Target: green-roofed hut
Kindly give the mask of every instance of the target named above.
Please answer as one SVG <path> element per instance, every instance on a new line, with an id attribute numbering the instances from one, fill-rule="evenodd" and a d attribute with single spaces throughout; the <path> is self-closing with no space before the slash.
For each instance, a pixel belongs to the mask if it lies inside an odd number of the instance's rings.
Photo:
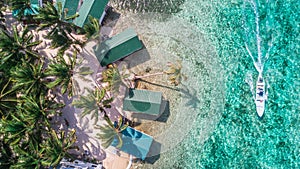
<path id="1" fill-rule="evenodd" d="M 101 66 L 105 66 L 129 55 L 133 53 L 138 50 L 142 49 L 143 48 L 143 44 L 142 43 L 139 39 L 136 32 L 131 28 L 130 28 L 104 41 L 94 49 L 94 51 L 98 60 L 99 61 Z"/>
<path id="2" fill-rule="evenodd" d="M 89 18 L 87 17 L 90 15 L 95 18 L 99 20 L 101 24 L 105 14 L 105 9 L 107 5 L 109 0 L 84 0 L 82 5 L 79 10 L 79 15 L 78 17 L 74 19 L 73 23 L 79 27 L 83 27 L 84 25 L 84 24 L 88 23 Z"/>
<path id="3" fill-rule="evenodd" d="M 76 14 L 78 8 L 79 2 L 81 0 L 57 0 L 57 4 L 59 2 L 61 2 L 63 11 L 67 11 L 67 15 L 66 17 L 72 16 L 72 15 Z"/>
<path id="4" fill-rule="evenodd" d="M 153 139 L 152 137 L 133 128 L 129 127 L 128 127 L 120 133 L 122 133 L 122 139 L 123 143 L 121 148 L 119 149 L 122 151 L 132 155 L 143 160 L 146 158 L 149 152 L 152 145 Z M 115 147 L 119 144 L 118 139 L 114 139 L 111 145 Z"/>
<path id="5" fill-rule="evenodd" d="M 162 93 L 160 92 L 146 90 L 134 89 L 130 89 L 126 91 L 125 97 L 123 101 L 123 110 L 128 111 L 143 113 L 144 113 L 152 115 L 159 115 L 162 101 Z"/>

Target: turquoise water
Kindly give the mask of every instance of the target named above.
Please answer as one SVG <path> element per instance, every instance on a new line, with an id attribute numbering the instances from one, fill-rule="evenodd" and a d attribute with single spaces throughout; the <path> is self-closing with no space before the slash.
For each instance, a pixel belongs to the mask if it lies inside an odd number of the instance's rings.
<path id="1" fill-rule="evenodd" d="M 300 33 L 299 18 L 300 4 L 298 0 L 256 1 L 259 16 L 262 42 L 261 46 L 263 55 L 268 53 L 268 48 L 272 44 L 269 54 L 269 59 L 265 61 L 264 70 L 264 76 L 270 85 L 266 111 L 263 119 L 258 119 L 250 87 L 246 80 L 256 82 L 257 73 L 252 60 L 244 47 L 247 42 L 253 55 L 257 56 L 257 50 L 255 45 L 255 17 L 252 7 L 248 1 L 234 0 L 218 1 L 214 0 L 208 1 L 191 0 L 187 1 L 168 0 L 163 3 L 159 1 L 152 1 L 161 4 L 159 14 L 169 16 L 159 21 L 161 27 L 157 29 L 168 37 L 161 41 L 174 44 L 166 47 L 173 54 L 184 60 L 191 69 L 188 75 L 196 79 L 193 85 L 197 92 L 195 99 L 198 104 L 188 109 L 192 110 L 193 122 L 188 124 L 189 128 L 188 132 L 181 141 L 167 151 L 163 151 L 158 160 L 152 165 L 144 164 L 141 168 L 238 168 L 300 168 L 300 91 L 300 58 L 299 53 Z M 157 11 L 155 6 L 151 9 L 131 4 L 123 8 L 128 9 L 138 9 L 133 11 L 141 15 L 150 12 Z M 157 23 L 157 19 L 148 19 L 146 24 Z M 186 126 L 187 121 L 183 120 L 179 125 Z M 172 8 L 173 3 L 178 8 Z M 172 37 L 174 40 L 165 40 Z M 182 31 L 186 36 L 181 36 Z"/>

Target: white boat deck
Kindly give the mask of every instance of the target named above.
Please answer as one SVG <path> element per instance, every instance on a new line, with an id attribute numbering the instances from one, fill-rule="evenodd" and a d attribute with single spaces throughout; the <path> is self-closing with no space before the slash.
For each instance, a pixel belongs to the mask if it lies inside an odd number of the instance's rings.
<path id="1" fill-rule="evenodd" d="M 258 79 L 256 85 L 256 96 L 255 100 L 257 113 L 259 117 L 262 117 L 264 112 L 265 106 L 265 102 L 266 98 L 265 93 L 265 84 L 261 74 L 259 74 Z"/>

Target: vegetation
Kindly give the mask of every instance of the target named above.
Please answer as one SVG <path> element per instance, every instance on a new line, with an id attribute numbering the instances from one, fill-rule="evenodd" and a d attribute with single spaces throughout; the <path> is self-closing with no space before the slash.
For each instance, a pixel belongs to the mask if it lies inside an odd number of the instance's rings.
<path id="1" fill-rule="evenodd" d="M 91 119 L 95 118 L 95 120 L 94 124 L 96 124 L 98 122 L 98 118 L 100 114 L 100 113 L 104 113 L 104 117 L 107 117 L 107 114 L 106 109 L 111 108 L 111 104 L 113 100 L 114 99 L 107 96 L 106 95 L 106 90 L 104 89 L 100 89 L 96 88 L 94 92 L 88 89 L 87 88 L 88 94 L 85 96 L 80 96 L 80 99 L 73 102 L 74 103 L 72 104 L 78 108 L 84 109 L 83 110 L 81 114 L 82 117 L 88 115 L 86 114 L 91 114 Z"/>
<path id="2" fill-rule="evenodd" d="M 76 52 L 74 49 L 79 47 L 85 42 L 80 42 L 73 36 L 79 28 L 88 37 L 93 35 L 92 31 L 96 31 L 97 24 L 91 23 L 89 31 L 76 27 L 67 21 L 77 16 L 64 17 L 66 16 L 62 11 L 60 3 L 57 10 L 51 3 L 47 3 L 45 7 L 40 9 L 39 14 L 34 16 L 25 16 L 24 10 L 31 9 L 30 0 L 13 0 L 6 4 L 4 0 L 0 2 L 0 93 L 0 168 L 34 168 L 39 169 L 57 165 L 63 157 L 72 158 L 69 150 L 78 148 L 74 146 L 76 139 L 75 130 L 71 128 L 64 130 L 54 130 L 53 126 L 58 125 L 51 121 L 53 117 L 62 115 L 61 109 L 65 106 L 55 98 L 55 94 L 51 99 L 49 93 L 59 91 L 63 94 L 73 95 L 75 83 L 74 76 L 82 76 L 92 73 L 89 69 L 85 67 L 76 68 L 76 64 L 82 63 L 77 58 Z M 58 49 L 57 55 L 50 60 L 37 48 L 41 43 L 33 33 L 32 29 L 38 31 L 49 28 L 50 32 L 46 38 L 51 39 L 51 47 Z M 3 10 L 7 5 L 9 9 L 19 10 L 16 22 L 11 25 L 6 25 Z M 21 26 L 18 22 L 30 18 L 36 21 L 30 29 L 26 26 Z M 110 101 L 103 100 L 100 105 L 107 108 Z M 69 55 L 64 51 L 73 50 L 73 54 Z"/>
<path id="3" fill-rule="evenodd" d="M 53 80 L 47 84 L 47 87 L 50 88 L 60 87 L 61 89 L 61 93 L 63 94 L 68 93 L 69 96 L 71 96 L 75 93 L 76 94 L 78 90 L 78 84 L 74 77 L 75 74 L 79 76 L 82 80 L 87 81 L 89 81 L 83 76 L 93 73 L 88 67 L 83 67 L 77 68 L 79 67 L 75 65 L 81 64 L 81 61 L 78 62 L 77 57 L 77 52 L 75 52 L 70 56 L 69 54 L 65 54 L 64 56 L 60 53 L 58 54 L 57 59 L 52 60 L 49 65 L 48 68 L 45 72 L 45 77 Z"/>
<path id="4" fill-rule="evenodd" d="M 47 3 L 44 7 L 39 10 L 39 14 L 34 16 L 35 20 L 41 23 L 39 26 L 39 30 L 45 29 L 45 28 L 49 29 L 50 27 L 50 31 L 47 35 L 46 38 L 51 40 L 51 47 L 54 48 L 59 48 L 60 52 L 62 53 L 68 49 L 74 44 L 83 45 L 83 43 L 81 42 L 72 35 L 72 32 L 74 32 L 76 27 L 70 22 L 67 22 L 77 17 L 79 15 L 77 14 L 68 17 L 66 11 L 63 11 L 62 7 L 62 3 L 60 2 L 57 3 L 57 9 L 52 3 L 48 2 Z"/>
<path id="5" fill-rule="evenodd" d="M 37 53 L 33 50 L 34 47 L 38 45 L 42 41 L 34 41 L 32 32 L 26 27 L 21 31 L 16 30 L 18 29 L 13 24 L 12 29 L 12 33 L 10 33 L 6 30 L 0 30 L 0 49 L 1 47 L 0 56 L 1 61 L 0 64 L 0 69 L 1 69 L 6 72 L 6 71 L 10 71 L 10 69 L 15 66 L 10 66 L 13 65 L 20 65 L 24 62 L 28 63 L 32 63 L 35 59 L 39 57 Z"/>
<path id="6" fill-rule="evenodd" d="M 1 77 L 0 81 L 0 85 L 2 89 L 1 88 L 0 95 L 0 118 L 4 116 L 4 115 L 8 113 L 7 111 L 14 109 L 14 108 L 16 105 L 16 101 L 15 94 L 16 94 L 11 88 L 12 84 L 11 80 L 7 79 L 6 79 L 3 77 Z"/>
<path id="7" fill-rule="evenodd" d="M 101 81 L 103 83 L 107 83 L 106 89 L 114 93 L 118 93 L 120 85 L 122 84 L 128 87 L 134 87 L 135 85 L 134 83 L 138 80 L 143 78 L 161 75 L 167 74 L 170 84 L 177 86 L 181 83 L 182 80 L 186 80 L 187 77 L 182 73 L 182 66 L 181 61 L 178 60 L 174 63 L 169 63 L 167 64 L 168 68 L 166 71 L 143 75 L 137 75 L 125 67 L 124 66 L 120 71 L 116 65 L 110 65 L 107 69 L 102 72 L 102 76 Z"/>
<path id="8" fill-rule="evenodd" d="M 119 121 L 117 123 L 113 124 L 109 118 L 107 117 L 109 116 L 105 116 L 105 121 L 106 119 L 107 124 L 103 126 L 97 126 L 96 128 L 100 129 L 101 132 L 97 134 L 97 136 L 100 140 L 101 139 L 102 146 L 103 148 L 107 148 L 111 145 L 115 138 L 117 138 L 118 142 L 118 145 L 115 147 L 117 148 L 121 148 L 123 144 L 122 135 L 122 133 L 121 132 L 125 130 L 128 126 L 128 124 L 125 124 L 123 120 L 123 117 L 119 117 Z"/>
<path id="9" fill-rule="evenodd" d="M 176 85 L 174 86 L 178 86 L 181 82 L 182 80 L 186 80 L 188 78 L 181 72 L 182 68 L 182 64 L 181 61 L 178 60 L 174 63 L 168 63 L 168 65 L 166 65 L 170 68 L 168 70 L 163 73 L 165 73 L 170 77 L 168 78 L 171 84 Z"/>
<path id="10" fill-rule="evenodd" d="M 61 110 L 65 105 L 56 98 L 56 95 L 49 97 L 49 93 L 69 94 L 67 96 L 72 96 L 78 84 L 75 80 L 74 76 L 84 79 L 85 75 L 92 73 L 87 67 L 76 67 L 83 62 L 77 58 L 77 53 L 81 47 L 85 44 L 87 39 L 80 41 L 73 36 L 78 32 L 82 33 L 87 38 L 97 39 L 100 31 L 100 26 L 95 18 L 90 17 L 90 23 L 86 25 L 83 29 L 78 28 L 69 21 L 77 17 L 77 15 L 67 16 L 66 11 L 63 11 L 61 3 L 57 3 L 57 8 L 51 3 L 47 3 L 44 7 L 39 9 L 39 14 L 32 16 L 25 16 L 25 10 L 31 10 L 30 0 L 10 0 L 8 5 L 2 1 L 0 3 L 1 7 L 8 6 L 9 9 L 18 10 L 17 22 L 6 26 L 3 12 L 1 12 L 4 8 L 0 8 L 0 148 L 0 168 L 46 168 L 57 165 L 63 157 L 73 158 L 69 150 L 78 148 L 73 145 L 76 141 L 75 130 L 71 128 L 54 130 L 55 123 L 50 120 L 62 114 Z M 103 82 L 107 82 L 109 87 L 101 89 L 97 88 L 93 91 L 88 90 L 87 96 L 80 96 L 79 100 L 72 102 L 75 107 L 83 109 L 82 116 L 91 115 L 95 120 L 95 125 L 98 119 L 102 114 L 108 125 L 99 127 L 101 131 L 97 136 L 103 140 L 103 146 L 107 148 L 116 137 L 119 141 L 117 147 L 121 147 L 123 143 L 121 133 L 129 125 L 124 123 L 122 117 L 114 125 L 109 119 L 107 110 L 111 107 L 114 98 L 107 95 L 107 91 L 118 90 L 120 83 L 130 83 L 131 72 L 128 70 L 124 72 L 119 72 L 115 65 L 103 72 Z M 59 51 L 52 59 L 47 58 L 38 48 L 44 39 L 40 40 L 34 34 L 33 30 L 37 32 L 45 29 L 50 30 L 45 38 L 51 40 L 51 48 Z M 181 63 L 174 66 L 170 66 L 170 70 L 162 73 L 170 75 L 171 84 L 179 85 L 181 78 Z M 34 19 L 33 25 L 29 28 L 19 23 L 25 19 Z M 133 79 L 142 78 L 134 75 Z"/>
<path id="11" fill-rule="evenodd" d="M 95 39 L 99 37 L 100 33 L 100 26 L 99 21 L 95 18 L 94 18 L 91 16 L 89 16 L 89 24 L 85 24 L 83 29 L 84 29 L 85 34 L 87 39 Z"/>
<path id="12" fill-rule="evenodd" d="M 110 91 L 116 95 L 117 93 L 118 95 L 120 85 L 123 84 L 127 85 L 125 86 L 130 86 L 129 81 L 128 84 L 125 80 L 126 77 L 129 77 L 126 75 L 124 75 L 119 71 L 117 66 L 115 65 L 110 65 L 107 69 L 102 72 L 102 76 L 101 81 L 103 83 L 107 83 L 106 90 Z"/>
<path id="13" fill-rule="evenodd" d="M 168 79 L 171 85 L 177 86 L 183 81 L 181 80 L 186 80 L 187 77 L 181 72 L 182 68 L 182 64 L 180 60 L 178 60 L 174 63 L 169 63 L 167 64 L 168 68 L 169 69 L 165 71 L 152 74 L 148 74 L 140 76 L 135 76 L 135 80 L 140 79 L 147 77 L 161 75 L 165 74 L 168 75 Z"/>
<path id="14" fill-rule="evenodd" d="M 34 10 L 31 5 L 30 0 L 10 0 L 11 2 L 11 4 L 12 10 L 16 10 L 18 11 L 17 15 L 17 19 L 20 20 L 31 19 L 30 17 L 32 16 L 28 15 L 24 15 L 26 10 L 32 11 Z"/>

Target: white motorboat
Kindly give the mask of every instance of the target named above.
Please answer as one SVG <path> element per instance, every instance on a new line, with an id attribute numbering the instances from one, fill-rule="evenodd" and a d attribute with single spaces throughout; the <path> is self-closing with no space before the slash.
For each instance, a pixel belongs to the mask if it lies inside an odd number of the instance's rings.
<path id="1" fill-rule="evenodd" d="M 257 113 L 259 117 L 262 117 L 265 109 L 266 94 L 265 89 L 265 84 L 264 80 L 262 76 L 262 73 L 259 73 L 258 79 L 256 85 L 256 96 L 255 100 Z"/>

